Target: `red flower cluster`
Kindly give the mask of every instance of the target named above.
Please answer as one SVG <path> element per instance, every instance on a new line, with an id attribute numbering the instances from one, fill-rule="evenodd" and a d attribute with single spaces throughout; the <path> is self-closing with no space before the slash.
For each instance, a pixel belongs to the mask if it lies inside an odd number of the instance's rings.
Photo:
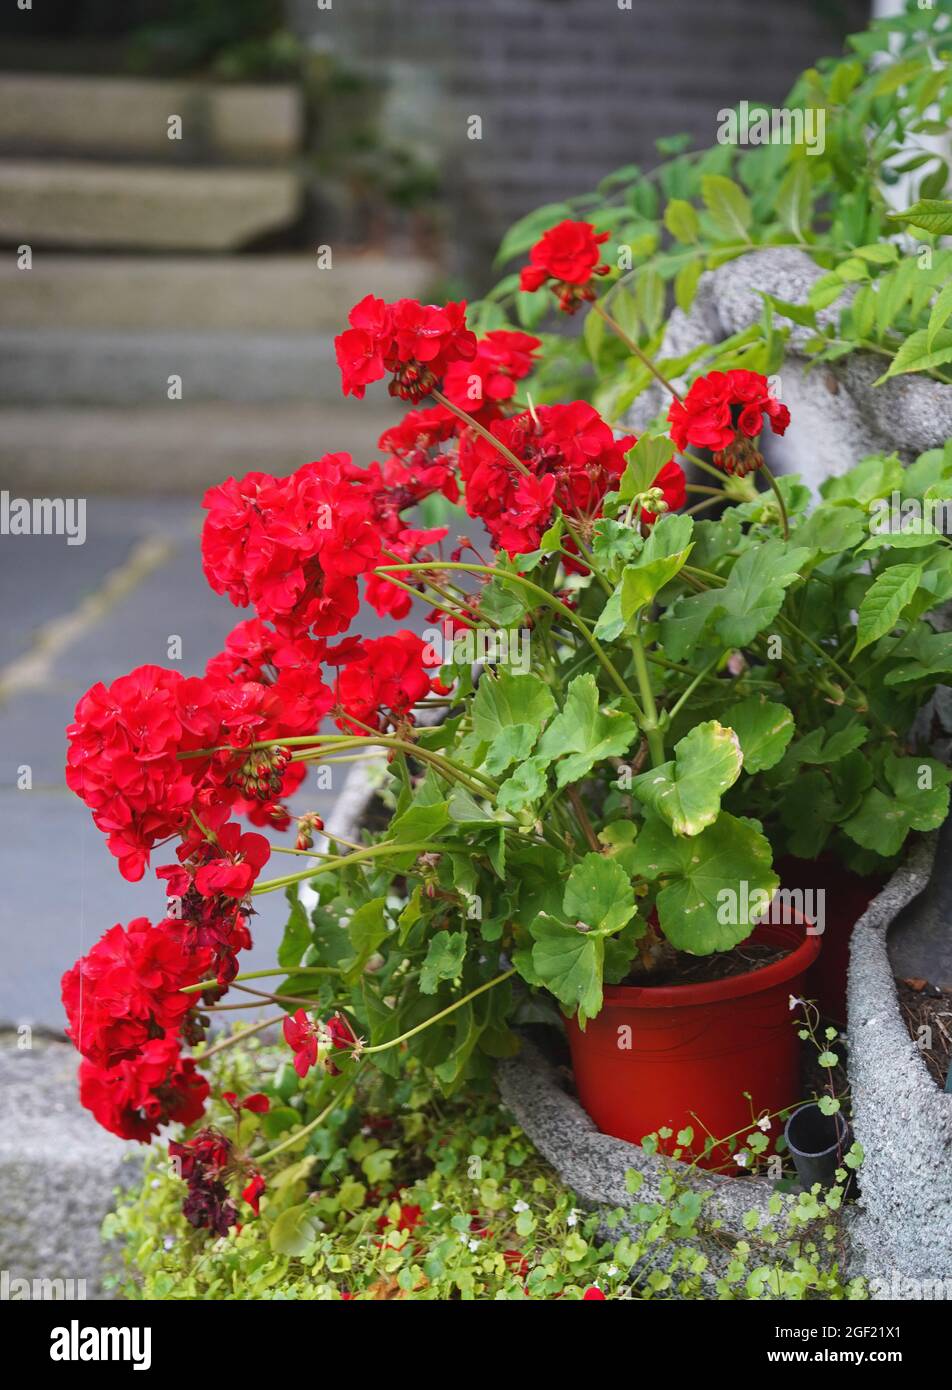
<path id="1" fill-rule="evenodd" d="M 593 277 L 608 274 L 611 267 L 600 263 L 600 245 L 609 239 L 609 232 L 597 232 L 592 224 L 582 221 L 565 220 L 548 230 L 530 250 L 530 265 L 522 268 L 519 287 L 524 291 L 534 292 L 549 280 L 555 281 L 553 288 L 562 311 L 573 314 L 582 302 L 594 300 Z"/>
<path id="2" fill-rule="evenodd" d="M 758 373 L 737 369 L 724 373 L 715 371 L 695 380 L 683 402 L 674 400 L 668 412 L 672 439 L 682 452 L 689 445 L 714 451 L 715 462 L 728 473 L 742 476 L 763 464 L 759 450 L 749 442 L 760 437 L 766 420 L 775 434 L 783 435 L 790 421 L 789 409 L 771 394 L 766 377 Z"/>
<path id="3" fill-rule="evenodd" d="M 334 340 L 344 393 L 362 398 L 368 385 L 391 373 L 390 394 L 416 403 L 433 390 L 453 362 L 474 358 L 477 338 L 466 326 L 465 303 L 448 303 L 443 306 L 425 306 L 414 300 L 403 299 L 390 304 L 369 294 L 353 308 L 349 315 L 350 328 Z"/>
<path id="4" fill-rule="evenodd" d="M 93 1114 L 99 1124 L 122 1139 L 148 1142 L 163 1125 L 173 1122 L 189 1125 L 201 1118 L 209 1091 L 208 1082 L 197 1071 L 192 1058 L 181 1059 L 178 1039 L 171 1032 L 162 1037 L 156 1037 L 145 1043 L 135 1060 L 124 1060 L 106 1068 L 84 1059 L 79 1068 L 80 1103 Z"/>
<path id="5" fill-rule="evenodd" d="M 337 722 L 340 728 L 357 733 L 366 733 L 367 728 L 378 730 L 413 722 L 412 708 L 436 688 L 436 681 L 427 675 L 424 666 L 437 664 L 434 654 L 419 636 L 407 630 L 362 643 L 359 656 L 345 664 L 338 677 L 337 694 L 343 713 Z"/>
<path id="6" fill-rule="evenodd" d="M 146 918 L 137 918 L 126 927 L 119 924 L 108 930 L 91 951 L 62 976 L 62 998 L 69 1022 L 68 1032 L 80 1052 L 90 1061 L 104 1068 L 137 1056 L 150 1040 L 177 1033 L 186 1013 L 195 1001 L 181 990 L 201 980 L 211 961 L 211 953 L 186 947 L 184 924 L 169 918 L 153 927 Z"/>
<path id="7" fill-rule="evenodd" d="M 478 340 L 473 360 L 453 362 L 446 372 L 442 392 L 455 405 L 485 425 L 500 416 L 500 407 L 511 400 L 516 390 L 516 383 L 530 375 L 535 365 L 534 355 L 541 346 L 540 339 L 525 333 L 507 330 L 493 330 Z"/>
<path id="8" fill-rule="evenodd" d="M 196 794 L 196 787 L 208 768 L 208 759 L 180 760 L 177 755 L 216 743 L 222 725 L 216 692 L 204 681 L 151 665 L 140 667 L 109 685 L 95 684 L 78 702 L 75 722 L 68 727 L 67 785 L 91 808 L 95 825 L 107 835 L 109 848 L 119 861 L 120 872 L 128 880 L 139 880 L 145 871 L 152 845 L 181 829 Z"/>
<path id="9" fill-rule="evenodd" d="M 346 1019 L 338 1012 L 325 1022 L 315 1018 L 302 1008 L 292 1015 L 286 1016 L 283 1022 L 283 1032 L 285 1040 L 294 1054 L 294 1069 L 302 1079 L 313 1066 L 318 1065 L 329 1075 L 338 1075 L 339 1071 L 331 1056 L 335 1049 L 353 1050 L 358 1041 Z"/>
<path id="10" fill-rule="evenodd" d="M 346 630 L 359 607 L 356 577 L 375 566 L 379 553 L 379 537 L 371 524 L 365 492 L 349 481 L 350 456 L 339 454 L 326 456 L 283 479 L 252 472 L 239 481 L 233 478 L 206 493 L 203 504 L 208 512 L 201 540 L 205 576 L 215 592 L 227 594 L 238 607 L 253 604 L 261 618 L 269 620 L 286 636 L 331 635 Z"/>
<path id="11" fill-rule="evenodd" d="M 625 454 L 635 443 L 634 437 L 617 438 L 591 405 L 582 402 L 541 407 L 492 424 L 491 431 L 524 465 L 528 474 L 521 472 L 482 436 L 466 436 L 459 456 L 468 512 L 483 519 L 495 543 L 514 556 L 536 549 L 558 506 L 568 517 L 587 522 L 598 515 L 604 495 L 616 485 L 626 467 Z"/>

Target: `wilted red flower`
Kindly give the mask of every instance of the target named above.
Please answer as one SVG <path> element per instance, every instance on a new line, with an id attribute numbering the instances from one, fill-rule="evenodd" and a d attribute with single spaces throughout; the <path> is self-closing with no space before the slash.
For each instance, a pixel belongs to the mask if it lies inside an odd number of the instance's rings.
<path id="1" fill-rule="evenodd" d="M 574 313 L 581 302 L 595 299 L 592 277 L 606 275 L 611 267 L 600 263 L 600 245 L 609 239 L 609 232 L 597 232 L 592 224 L 582 221 L 565 220 L 548 230 L 530 250 L 530 264 L 522 269 L 520 276 L 520 289 L 531 292 L 537 290 L 550 279 L 556 282 L 553 286 L 563 312 Z"/>
<path id="2" fill-rule="evenodd" d="M 725 373 L 714 371 L 695 380 L 683 401 L 672 401 L 668 414 L 672 438 L 680 451 L 690 446 L 714 450 L 715 462 L 727 472 L 742 476 L 763 464 L 763 456 L 750 442 L 761 435 L 766 420 L 775 434 L 783 435 L 790 421 L 789 409 L 771 394 L 766 377 L 758 373 L 737 369 Z"/>
<path id="3" fill-rule="evenodd" d="M 173 1032 L 145 1043 L 134 1059 L 121 1061 L 108 1068 L 83 1059 L 79 1069 L 79 1092 L 81 1104 L 92 1113 L 99 1124 L 121 1138 L 146 1143 L 165 1124 L 175 1121 L 189 1126 L 201 1117 L 209 1091 L 208 1082 L 198 1072 L 191 1058 L 180 1058 L 179 1043 Z"/>

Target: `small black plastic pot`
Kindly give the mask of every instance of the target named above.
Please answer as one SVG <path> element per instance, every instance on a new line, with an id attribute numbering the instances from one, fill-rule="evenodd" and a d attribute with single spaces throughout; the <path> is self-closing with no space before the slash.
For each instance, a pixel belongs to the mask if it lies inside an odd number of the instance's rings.
<path id="1" fill-rule="evenodd" d="M 826 1188 L 834 1186 L 836 1169 L 842 1166 L 844 1157 L 850 1145 L 849 1127 L 842 1114 L 825 1115 L 817 1104 L 812 1103 L 800 1107 L 790 1115 L 785 1127 L 785 1137 L 800 1182 L 807 1191 L 817 1182 Z"/>

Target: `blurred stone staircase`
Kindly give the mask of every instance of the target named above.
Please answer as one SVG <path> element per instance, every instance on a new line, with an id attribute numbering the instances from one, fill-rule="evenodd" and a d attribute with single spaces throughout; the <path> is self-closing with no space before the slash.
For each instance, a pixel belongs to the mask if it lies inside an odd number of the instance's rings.
<path id="1" fill-rule="evenodd" d="M 70 491 L 178 492 L 199 490 L 229 474 L 256 467 L 280 473 L 327 451 L 345 449 L 366 460 L 395 411 L 384 395 L 362 404 L 340 394 L 332 343 L 352 304 L 370 291 L 388 298 L 422 293 L 430 268 L 422 261 L 332 245 L 329 266 L 317 247 L 296 251 L 306 193 L 301 98 L 294 86 L 235 86 L 112 78 L 0 74 L 0 405 L 0 470 L 6 486 L 37 494 Z M 181 139 L 167 138 L 173 117 L 180 117 Z M 181 380 L 181 399 L 170 398 L 170 378 Z"/>

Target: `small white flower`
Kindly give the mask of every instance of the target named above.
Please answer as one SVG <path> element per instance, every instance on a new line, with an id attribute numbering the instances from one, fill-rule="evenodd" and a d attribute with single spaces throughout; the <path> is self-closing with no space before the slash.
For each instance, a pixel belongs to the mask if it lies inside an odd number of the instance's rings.
<path id="1" fill-rule="evenodd" d="M 570 1228 L 576 1226 L 578 1222 L 578 1212 L 573 1209 L 569 1214 L 567 1218 L 567 1224 Z"/>
<path id="2" fill-rule="evenodd" d="M 613 1264 L 608 1266 L 606 1270 L 606 1274 L 611 1278 L 615 1277 L 619 1273 L 618 1267 Z"/>
<path id="3" fill-rule="evenodd" d="M 469 1237 L 464 1233 L 460 1233 L 459 1238 L 461 1243 L 465 1245 L 469 1244 Z"/>
<path id="4" fill-rule="evenodd" d="M 174 1236 L 169 1235 L 164 1238 L 163 1244 L 164 1250 L 171 1250 L 174 1246 L 176 1242 Z"/>
<path id="5" fill-rule="evenodd" d="M 468 1243 L 468 1247 L 471 1252 L 476 1252 L 480 1248 L 479 1243 L 476 1239 L 470 1239 Z"/>
<path id="6" fill-rule="evenodd" d="M 746 1167 L 748 1162 L 749 1156 L 745 1151 L 740 1151 L 734 1155 L 734 1162 L 740 1167 Z"/>
<path id="7" fill-rule="evenodd" d="M 791 994 L 788 999 L 788 1009 L 791 1011 L 803 1004 L 803 1001 L 797 997 Z"/>
<path id="8" fill-rule="evenodd" d="M 764 1132 L 768 1132 L 771 1128 L 771 1120 L 769 1116 L 764 1116 L 757 1120 L 758 1127 Z"/>
<path id="9" fill-rule="evenodd" d="M 443 1209 L 443 1204 L 438 1201 L 434 1201 L 431 1206 L 431 1211 L 437 1211 Z"/>
<path id="10" fill-rule="evenodd" d="M 520 1199 L 516 1201 L 512 1209 L 516 1215 L 529 1210 L 529 1204 Z"/>

